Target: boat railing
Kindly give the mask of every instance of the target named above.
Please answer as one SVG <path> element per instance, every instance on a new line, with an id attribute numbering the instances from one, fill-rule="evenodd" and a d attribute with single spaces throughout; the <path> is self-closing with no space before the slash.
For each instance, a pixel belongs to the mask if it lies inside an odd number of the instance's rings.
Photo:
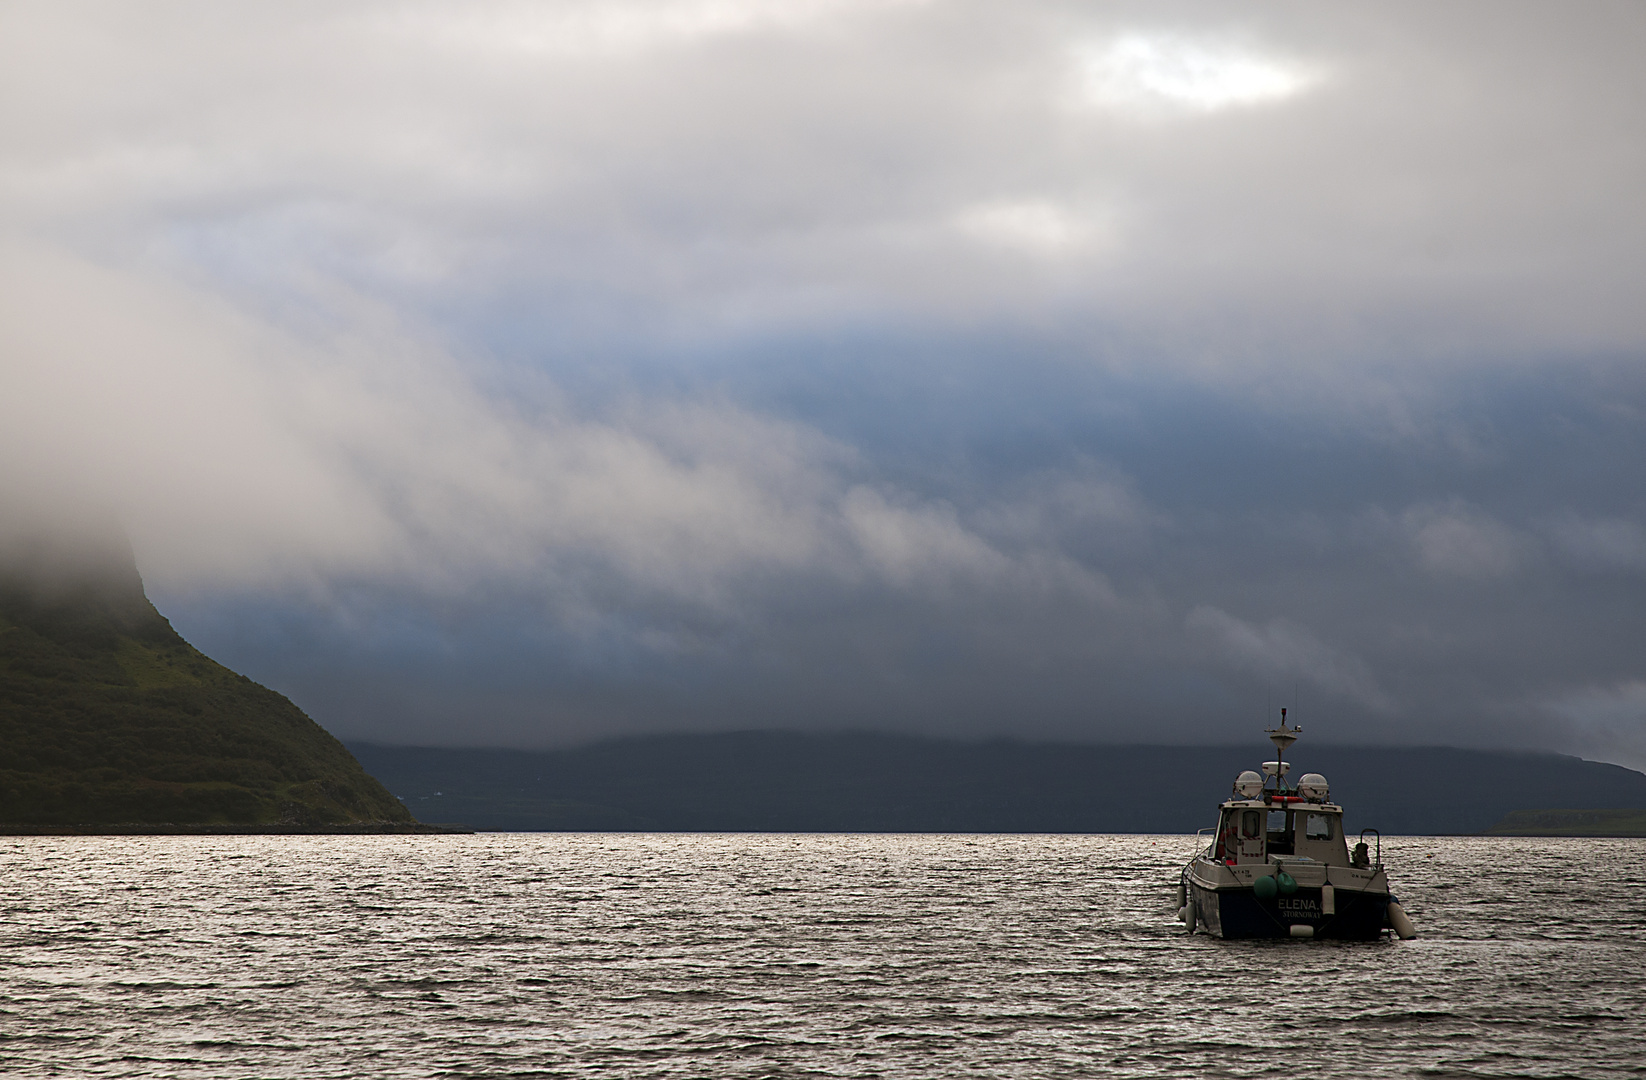
<path id="1" fill-rule="evenodd" d="M 1206 842 L 1203 848 L 1201 844 L 1202 838 L 1206 837 L 1208 833 L 1215 834 L 1217 830 L 1217 826 L 1208 826 L 1196 831 L 1196 856 L 1210 856 L 1215 846 L 1215 836 Z"/>
<path id="2" fill-rule="evenodd" d="M 1375 828 L 1366 828 L 1361 830 L 1360 837 L 1360 843 L 1364 846 L 1367 833 L 1373 834 L 1376 846 L 1372 864 L 1372 868 L 1381 868 L 1381 835 L 1379 830 Z"/>

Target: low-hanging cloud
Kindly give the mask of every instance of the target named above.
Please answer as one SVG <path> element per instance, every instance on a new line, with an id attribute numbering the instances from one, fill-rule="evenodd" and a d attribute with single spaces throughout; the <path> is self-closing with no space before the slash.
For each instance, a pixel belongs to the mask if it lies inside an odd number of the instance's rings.
<path id="1" fill-rule="evenodd" d="M 1534 538 L 1512 528 L 1458 499 L 1442 504 L 1426 504 L 1407 508 L 1400 516 L 1400 525 L 1410 541 L 1415 558 L 1424 570 L 1433 574 L 1469 578 L 1493 578 L 1513 575 L 1538 556 L 1539 546 Z"/>
<path id="2" fill-rule="evenodd" d="M 308 341 L 197 293 L 25 249 L 5 260 L 0 284 L 15 303 L 0 329 L 14 392 L 0 406 L 6 480 L 12 490 L 80 490 L 82 501 L 117 507 L 142 554 L 145 570 L 160 587 L 266 589 L 321 586 L 326 581 L 373 580 L 434 594 L 457 593 L 492 579 L 532 582 L 545 594 L 575 595 L 594 569 L 635 589 L 709 607 L 730 603 L 739 582 L 760 575 L 800 575 L 900 589 L 1019 586 L 1045 562 L 1025 536 L 1010 555 L 964 524 L 952 506 L 862 481 L 872 474 L 852 449 L 798 424 L 757 416 L 726 402 L 629 401 L 601 419 L 572 412 L 543 387 L 535 409 L 486 397 L 437 346 L 398 327 L 382 312 L 363 311 L 344 336 Z M 1070 567 L 1071 580 L 1106 597 L 1102 577 Z"/>
<path id="3" fill-rule="evenodd" d="M 1556 550 L 1564 557 L 1580 567 L 1601 572 L 1646 572 L 1646 526 L 1635 520 L 1613 517 L 1591 518 L 1568 512 L 1544 524 L 1543 528 Z"/>
<path id="4" fill-rule="evenodd" d="M 1608 755 L 1638 761 L 1639 732 L 1646 723 L 1646 680 L 1626 680 L 1610 686 L 1589 686 L 1571 690 L 1545 703 L 1544 707 L 1558 719 L 1576 730 L 1578 739 Z"/>
<path id="5" fill-rule="evenodd" d="M 1284 619 L 1273 619 L 1262 625 L 1240 619 L 1212 606 L 1197 606 L 1188 613 L 1184 623 L 1190 631 L 1204 635 L 1228 662 L 1250 669 L 1272 683 L 1304 682 L 1335 697 L 1347 698 L 1376 713 L 1390 713 L 1396 705 L 1379 687 L 1367 663 L 1325 643 L 1307 628 Z"/>

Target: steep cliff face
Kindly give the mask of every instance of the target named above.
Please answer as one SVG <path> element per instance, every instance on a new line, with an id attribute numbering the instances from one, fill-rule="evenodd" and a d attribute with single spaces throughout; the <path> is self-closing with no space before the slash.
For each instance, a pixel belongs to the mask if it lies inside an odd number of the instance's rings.
<path id="1" fill-rule="evenodd" d="M 283 696 L 213 662 L 183 640 L 149 602 L 129 552 L 65 553 L 58 545 L 37 541 L 0 545 L 0 823 L 21 825 L 156 824 L 259 824 L 301 826 L 414 820 L 405 807 L 363 769 L 344 746 Z"/>

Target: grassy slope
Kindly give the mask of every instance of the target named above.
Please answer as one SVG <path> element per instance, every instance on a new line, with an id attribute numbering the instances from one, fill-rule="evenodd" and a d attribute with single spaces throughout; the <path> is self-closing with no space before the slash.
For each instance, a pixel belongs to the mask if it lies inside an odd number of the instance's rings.
<path id="1" fill-rule="evenodd" d="M 411 814 L 355 761 L 346 748 L 284 697 L 223 667 L 188 645 L 147 601 L 134 568 L 47 588 L 13 572 L 0 576 L 0 823 L 61 824 L 136 823 L 276 823 L 306 825 L 371 821 L 411 822 Z"/>
<path id="2" fill-rule="evenodd" d="M 1516 811 L 1507 815 L 1487 832 L 1491 835 L 1598 837 L 1646 837 L 1646 809 L 1545 809 Z"/>

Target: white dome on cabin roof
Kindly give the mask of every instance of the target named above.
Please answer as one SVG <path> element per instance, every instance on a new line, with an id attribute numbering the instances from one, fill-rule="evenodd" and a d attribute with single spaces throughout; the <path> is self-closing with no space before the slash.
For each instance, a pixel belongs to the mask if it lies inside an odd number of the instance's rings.
<path id="1" fill-rule="evenodd" d="M 1297 789 L 1302 796 L 1308 800 L 1318 802 L 1325 801 L 1329 794 L 1329 785 L 1323 774 L 1313 773 L 1302 775 L 1297 783 Z"/>
<path id="2" fill-rule="evenodd" d="M 1246 799 L 1252 799 L 1257 797 L 1261 794 L 1264 784 L 1263 776 L 1251 770 L 1245 770 L 1238 775 L 1233 786 L 1234 793 Z"/>

